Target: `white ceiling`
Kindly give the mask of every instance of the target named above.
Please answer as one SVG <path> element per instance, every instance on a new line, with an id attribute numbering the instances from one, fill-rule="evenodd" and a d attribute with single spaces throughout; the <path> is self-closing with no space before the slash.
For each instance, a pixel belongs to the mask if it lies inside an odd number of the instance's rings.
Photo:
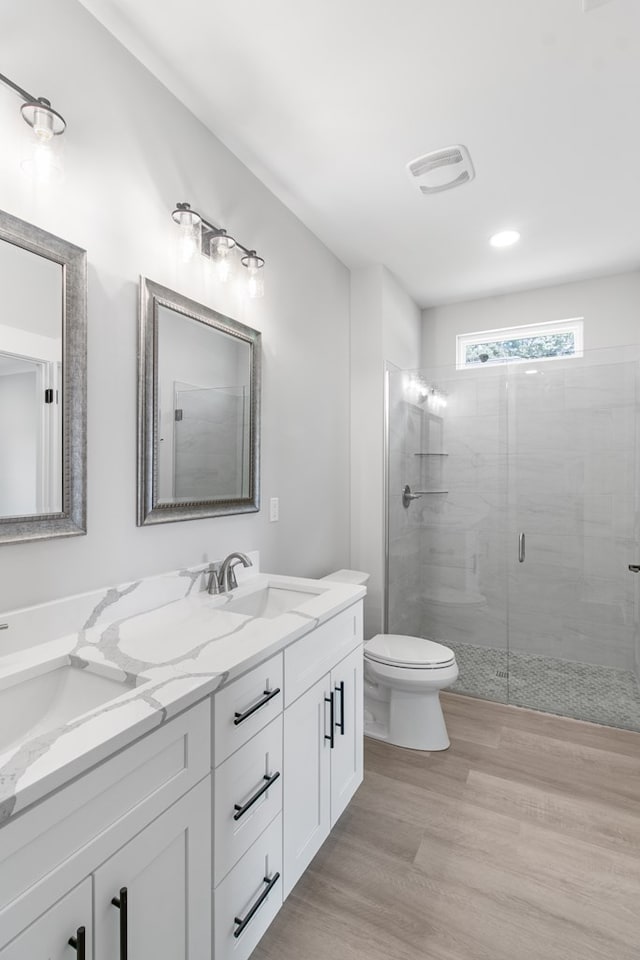
<path id="1" fill-rule="evenodd" d="M 640 111 L 640 3 L 636 0 L 612 0 L 584 13 L 582 0 L 247 0 L 241 4 L 224 0 L 83 0 L 84 4 L 130 49 L 349 266 L 384 262 L 423 306 L 640 266 Z M 431 150 L 458 143 L 468 146 L 478 175 L 473 183 L 437 196 L 421 197 L 406 170 L 407 162 Z M 515 249 L 495 250 L 487 245 L 490 234 L 510 226 L 519 230 L 523 239 Z"/>

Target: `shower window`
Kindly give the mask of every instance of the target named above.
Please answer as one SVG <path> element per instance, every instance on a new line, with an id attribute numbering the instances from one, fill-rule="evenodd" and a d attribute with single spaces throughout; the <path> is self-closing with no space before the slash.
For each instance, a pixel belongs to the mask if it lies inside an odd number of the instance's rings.
<path id="1" fill-rule="evenodd" d="M 459 335 L 457 337 L 457 369 L 472 369 L 484 366 L 494 366 L 508 363 L 561 358 L 580 357 L 583 353 L 583 318 L 548 322 L 526 326 L 512 327 Z"/>

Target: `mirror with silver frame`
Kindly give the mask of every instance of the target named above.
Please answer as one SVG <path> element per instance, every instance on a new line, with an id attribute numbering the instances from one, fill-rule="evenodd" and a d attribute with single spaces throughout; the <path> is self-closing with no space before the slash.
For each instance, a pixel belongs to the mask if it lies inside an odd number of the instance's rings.
<path id="1" fill-rule="evenodd" d="M 258 511 L 259 507 L 259 465 L 261 334 L 257 331 L 147 279 L 141 278 L 139 341 L 138 438 L 138 525 L 152 524 Z"/>
<path id="2" fill-rule="evenodd" d="M 0 210 L 0 289 L 2 296 L 0 310 L 0 543 L 85 534 L 86 526 L 86 251 Z"/>

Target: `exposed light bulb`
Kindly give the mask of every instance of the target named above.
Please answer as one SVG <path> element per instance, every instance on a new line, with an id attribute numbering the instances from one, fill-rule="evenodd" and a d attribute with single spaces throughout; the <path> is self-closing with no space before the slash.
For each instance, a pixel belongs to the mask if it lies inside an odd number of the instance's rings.
<path id="1" fill-rule="evenodd" d="M 521 236 L 519 232 L 515 230 L 507 230 L 494 234 L 490 239 L 490 244 L 495 248 L 506 248 L 515 245 L 519 241 Z"/>
<path id="2" fill-rule="evenodd" d="M 230 276 L 232 263 L 230 254 L 235 246 L 235 240 L 227 235 L 225 231 L 221 231 L 219 235 L 213 237 L 210 243 L 210 254 L 212 262 L 214 266 L 216 278 L 219 282 L 226 283 Z"/>
<path id="3" fill-rule="evenodd" d="M 33 116 L 33 124 L 32 128 L 39 141 L 46 142 L 50 141 L 54 137 L 53 116 L 50 110 L 36 107 L 34 111 Z"/>

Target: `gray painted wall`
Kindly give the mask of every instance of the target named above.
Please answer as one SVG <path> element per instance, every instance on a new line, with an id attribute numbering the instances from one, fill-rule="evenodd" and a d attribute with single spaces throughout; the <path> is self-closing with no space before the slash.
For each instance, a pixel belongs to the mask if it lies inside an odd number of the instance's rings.
<path id="1" fill-rule="evenodd" d="M 88 399 L 89 404 L 88 535 L 80 539 L 0 546 L 0 611 L 220 557 L 234 549 L 260 549 L 266 571 L 317 576 L 349 563 L 349 273 L 341 262 L 75 0 L 24 0 L 19 4 L 0 0 L 2 31 L 0 49 L 3 71 L 39 95 L 48 96 L 66 118 L 64 183 L 37 192 L 20 169 L 23 129 L 18 99 L 5 89 L 0 90 L 0 128 L 4 137 L 0 161 L 0 207 L 89 250 Z M 263 505 L 273 496 L 280 496 L 280 523 L 270 524 L 265 507 L 259 514 L 137 528 L 135 524 L 136 480 L 136 349 L 138 276 L 142 274 L 259 329 L 263 332 Z M 171 211 L 177 200 L 189 200 L 260 251 L 267 259 L 266 298 L 244 302 L 232 286 L 223 292 L 205 279 L 201 266 L 179 265 Z"/>

